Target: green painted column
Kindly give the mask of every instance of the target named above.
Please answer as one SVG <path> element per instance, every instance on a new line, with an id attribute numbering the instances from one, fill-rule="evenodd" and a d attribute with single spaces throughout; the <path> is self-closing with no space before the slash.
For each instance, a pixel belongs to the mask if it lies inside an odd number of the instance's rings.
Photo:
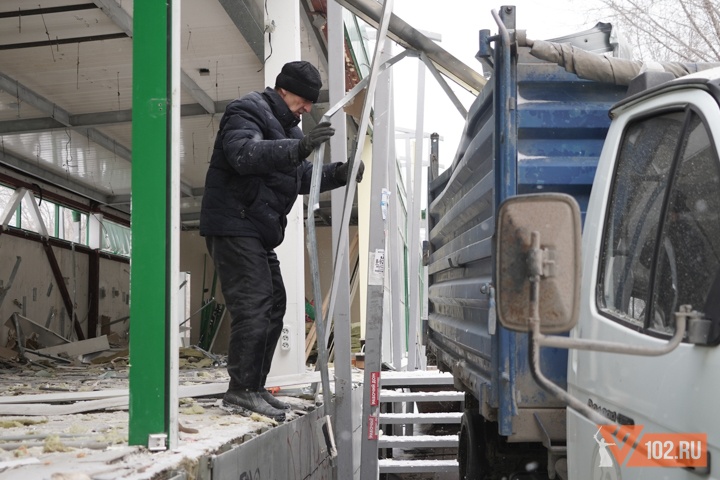
<path id="1" fill-rule="evenodd" d="M 171 154 L 170 147 L 171 134 L 169 109 L 171 81 L 169 51 L 172 0 L 141 0 L 133 3 L 132 162 L 132 244 L 130 290 L 130 351 L 129 444 L 148 446 L 150 435 L 169 435 L 170 419 L 169 399 L 170 379 L 168 356 L 169 344 L 168 327 L 171 323 L 170 306 L 170 243 L 169 221 L 171 184 L 168 172 Z"/>

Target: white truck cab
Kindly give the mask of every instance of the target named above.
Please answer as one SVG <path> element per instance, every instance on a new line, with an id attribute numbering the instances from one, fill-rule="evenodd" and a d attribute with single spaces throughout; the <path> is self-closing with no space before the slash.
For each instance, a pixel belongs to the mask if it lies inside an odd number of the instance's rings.
<path id="1" fill-rule="evenodd" d="M 568 367 L 568 393 L 617 423 L 641 426 L 639 444 L 648 433 L 700 433 L 707 434 L 708 468 L 632 467 L 620 464 L 613 455 L 613 467 L 599 467 L 600 450 L 604 448 L 597 440 L 597 424 L 568 408 L 568 464 L 571 479 L 603 478 L 672 479 L 720 478 L 720 449 L 720 417 L 715 403 L 720 399 L 720 349 L 717 344 L 720 339 L 720 161 L 717 150 L 720 139 L 720 68 L 680 78 L 621 102 L 611 112 L 612 122 L 601 154 L 584 225 L 580 316 L 573 337 L 638 346 L 657 347 L 668 341 L 675 329 L 674 315 L 681 305 L 691 305 L 705 320 L 707 340 L 694 343 L 684 341 L 672 352 L 658 356 L 629 355 L 570 349 Z M 658 450 L 645 453 L 655 457 Z"/>
<path id="2" fill-rule="evenodd" d="M 614 106 L 610 113 L 612 120 L 599 161 L 583 227 L 582 248 L 573 247 L 568 239 L 579 241 L 579 211 L 572 197 L 553 194 L 510 197 L 499 210 L 497 228 L 498 317 L 505 328 L 528 332 L 536 381 L 567 402 L 567 471 L 569 479 L 679 479 L 720 478 L 720 418 L 716 405 L 720 398 L 720 224 L 720 69 L 712 69 L 663 83 L 631 96 Z M 543 377 L 540 367 L 543 347 L 569 348 L 567 392 Z M 569 337 L 545 334 L 569 330 L 574 325 Z"/>

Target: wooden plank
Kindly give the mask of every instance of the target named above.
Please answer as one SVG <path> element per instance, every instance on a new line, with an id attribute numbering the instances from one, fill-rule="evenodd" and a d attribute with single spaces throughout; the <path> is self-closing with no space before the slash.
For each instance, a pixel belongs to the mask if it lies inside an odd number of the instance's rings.
<path id="1" fill-rule="evenodd" d="M 49 242 L 49 239 L 44 237 L 42 240 L 42 244 L 46 252 L 47 257 L 51 267 L 52 272 L 66 310 L 70 316 L 75 333 L 79 340 L 84 340 L 85 336 L 83 332 L 75 311 L 74 306 L 52 247 Z"/>
<path id="2" fill-rule="evenodd" d="M 4 396 L 0 397 L 0 405 L 12 404 L 45 403 L 94 400 L 125 396 L 129 394 L 127 389 L 109 389 L 107 390 L 80 392 L 60 392 L 37 394 L 29 394 L 13 396 Z"/>
<path id="3" fill-rule="evenodd" d="M 296 374 L 268 377 L 266 384 L 266 388 L 279 387 L 283 387 L 299 385 L 316 383 L 320 382 L 320 371 L 313 371 L 300 374 Z M 179 397 L 195 397 L 221 394 L 227 391 L 228 383 L 216 383 L 180 386 L 178 393 Z"/>
<path id="4" fill-rule="evenodd" d="M 54 407 L 53 402 L 66 402 L 75 401 L 77 405 L 86 405 L 80 408 L 94 407 L 93 402 L 115 399 L 124 399 L 124 405 L 122 402 L 118 404 L 112 403 L 108 406 L 127 406 L 128 389 L 109 389 L 100 391 L 84 392 L 64 392 L 0 397 L 0 415 L 23 415 L 31 413 L 5 413 L 4 406 L 21 405 L 27 406 L 33 404 Z M 276 387 L 283 387 L 315 383 L 320 382 L 320 372 L 307 372 L 305 373 L 268 377 L 266 384 L 267 388 Z M 215 383 L 205 383 L 194 385 L 187 385 L 179 386 L 177 394 L 181 397 L 196 397 L 222 394 L 228 389 L 228 382 L 217 382 Z M 41 415 L 44 413 L 40 412 L 34 415 Z M 69 405 L 58 405 L 63 407 Z M 44 414 L 52 414 L 48 412 Z"/>
<path id="5" fill-rule="evenodd" d="M 270 377 L 269 376 L 266 382 L 266 387 L 275 387 L 294 386 L 298 385 L 316 383 L 320 381 L 320 372 L 315 371 L 298 374 L 281 375 Z"/>
<path id="6" fill-rule="evenodd" d="M 34 457 L 27 458 L 20 458 L 20 459 L 4 461 L 0 462 L 0 471 L 4 471 L 5 469 L 18 467 L 20 466 L 37 464 L 41 463 L 39 459 Z"/>
<path id="7" fill-rule="evenodd" d="M 65 354 L 71 357 L 107 350 L 110 348 L 107 336 L 103 334 L 103 336 L 93 338 L 55 346 L 39 349 L 37 352 L 52 355 Z"/>
<path id="8" fill-rule="evenodd" d="M 97 400 L 78 402 L 72 404 L 58 405 L 40 403 L 24 404 L 12 404 L 0 405 L 0 415 L 44 416 L 51 415 L 60 415 L 73 414 L 116 407 L 127 407 L 128 403 L 127 395 L 123 397 L 116 397 Z"/>
<path id="9" fill-rule="evenodd" d="M 311 353 L 313 347 L 316 341 L 317 336 L 315 323 L 313 322 L 306 336 L 305 347 L 305 362 L 307 363 L 309 357 Z"/>

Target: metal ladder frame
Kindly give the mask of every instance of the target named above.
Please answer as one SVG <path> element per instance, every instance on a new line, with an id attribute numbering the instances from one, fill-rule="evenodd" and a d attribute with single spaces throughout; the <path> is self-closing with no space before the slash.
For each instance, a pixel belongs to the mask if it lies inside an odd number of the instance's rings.
<path id="1" fill-rule="evenodd" d="M 382 360 L 381 347 L 382 343 L 383 285 L 368 285 L 365 369 L 363 409 L 363 430 L 361 442 L 361 480 L 375 479 L 379 476 L 378 455 L 379 399 L 379 383 Z M 428 57 L 420 52 L 408 49 L 382 63 L 383 39 L 387 39 L 393 0 L 384 0 L 376 44 L 369 76 L 365 78 L 349 91 L 345 97 L 326 112 L 320 121 L 328 121 L 360 92 L 367 87 L 357 138 L 364 139 L 367 133 L 369 119 L 379 75 L 404 58 L 411 56 L 420 57 L 436 78 L 461 113 L 464 109 Z M 350 167 L 335 255 L 327 318 L 332 320 L 337 296 L 337 288 L 342 272 L 341 263 L 347 260 L 348 228 L 356 186 L 356 177 L 364 146 L 364 141 L 358 141 L 358 145 Z M 307 245 L 309 256 L 315 305 L 322 305 L 322 293 L 319 277 L 319 266 L 314 214 L 319 207 L 320 182 L 325 149 L 325 143 L 315 150 L 313 177 L 308 202 L 310 209 L 307 220 Z M 328 367 L 327 337 L 327 325 L 321 309 L 317 309 L 315 321 L 318 339 L 318 366 L 320 370 L 324 404 L 330 405 L 330 387 Z M 383 179 L 376 179 L 380 171 L 387 169 L 387 157 L 377 156 L 372 182 L 372 199 L 383 198 Z M 370 252 L 382 250 L 384 256 L 387 231 L 387 225 L 370 245 Z M 380 209 L 371 209 L 371 225 L 379 225 L 377 215 L 385 226 L 385 220 L 382 216 L 382 205 Z M 420 127 L 417 150 L 421 159 L 423 133 Z M 337 378 L 345 384 L 349 384 L 351 379 Z M 415 180 L 415 191 L 419 190 L 419 181 Z M 413 358 L 417 355 L 413 348 Z M 421 118 L 417 123 L 422 126 Z M 412 335 L 417 336 L 414 329 Z M 417 171 L 415 177 L 420 177 Z"/>

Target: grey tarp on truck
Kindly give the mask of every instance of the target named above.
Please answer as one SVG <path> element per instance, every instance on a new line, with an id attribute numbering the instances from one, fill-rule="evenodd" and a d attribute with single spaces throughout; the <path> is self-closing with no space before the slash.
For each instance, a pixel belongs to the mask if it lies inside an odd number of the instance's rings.
<path id="1" fill-rule="evenodd" d="M 677 77 L 720 66 L 720 63 L 692 63 L 670 62 L 646 62 L 602 55 L 586 51 L 567 43 L 557 43 L 539 40 L 527 40 L 527 45 L 532 47 L 530 53 L 538 59 L 556 63 L 570 73 L 574 73 L 580 78 L 619 85 L 628 85 L 632 79 L 640 73 L 647 70 L 656 70 L 668 72 Z"/>

